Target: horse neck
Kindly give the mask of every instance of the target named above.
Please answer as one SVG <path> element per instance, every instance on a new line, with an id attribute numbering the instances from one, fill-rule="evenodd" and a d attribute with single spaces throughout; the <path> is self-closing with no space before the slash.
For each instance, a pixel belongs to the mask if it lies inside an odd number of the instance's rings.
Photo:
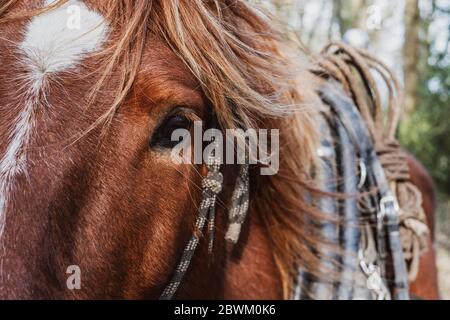
<path id="1" fill-rule="evenodd" d="M 194 257 L 192 268 L 188 273 L 185 282 L 181 285 L 177 298 L 203 299 L 282 299 L 282 288 L 279 274 L 274 261 L 267 231 L 257 212 L 250 208 L 247 220 L 242 230 L 239 242 L 235 246 L 223 241 L 227 221 L 225 212 L 219 212 L 217 222 L 216 241 L 213 254 L 208 256 L 207 241 L 203 241 Z"/>
<path id="2" fill-rule="evenodd" d="M 228 247 L 225 271 L 225 284 L 223 292 L 225 299 L 282 299 L 282 288 L 278 271 L 274 261 L 269 236 L 266 228 L 257 211 L 250 209 L 249 216 L 246 225 L 243 230 L 238 244 Z"/>

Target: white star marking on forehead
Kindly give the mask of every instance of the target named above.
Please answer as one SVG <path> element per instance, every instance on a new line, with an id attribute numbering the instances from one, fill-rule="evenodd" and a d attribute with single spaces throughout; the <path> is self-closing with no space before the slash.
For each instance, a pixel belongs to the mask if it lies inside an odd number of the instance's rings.
<path id="1" fill-rule="evenodd" d="M 24 40 L 19 46 L 19 54 L 23 55 L 22 64 L 27 71 L 26 77 L 27 83 L 25 98 L 23 109 L 17 117 L 12 130 L 9 135 L 10 140 L 5 153 L 0 161 L 0 236 L 3 232 L 10 191 L 17 175 L 24 172 L 26 168 L 27 152 L 26 150 L 33 130 L 35 109 L 39 106 L 38 94 L 44 91 L 45 77 L 52 74 L 75 67 L 86 55 L 99 50 L 107 35 L 107 25 L 103 17 L 98 13 L 89 9 L 83 2 L 76 0 L 69 0 L 63 5 L 37 16 L 33 17 L 24 30 Z M 74 19 L 79 18 L 79 23 L 70 25 L 71 14 Z M 46 0 L 44 6 L 50 6 L 54 0 Z"/>

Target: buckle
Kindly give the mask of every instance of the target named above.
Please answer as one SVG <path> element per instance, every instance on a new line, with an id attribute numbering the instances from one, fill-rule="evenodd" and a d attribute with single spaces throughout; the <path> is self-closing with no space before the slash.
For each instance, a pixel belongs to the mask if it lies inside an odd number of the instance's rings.
<path id="1" fill-rule="evenodd" d="M 390 293 L 383 280 L 381 276 L 381 272 L 379 267 L 373 263 L 369 263 L 365 261 L 364 256 L 362 249 L 359 249 L 358 255 L 360 263 L 359 262 L 360 267 L 366 278 L 366 287 L 375 293 L 377 300 L 391 300 Z"/>
<path id="2" fill-rule="evenodd" d="M 358 189 L 361 189 L 364 185 L 365 182 L 367 178 L 367 168 L 363 159 L 361 158 L 359 161 L 360 177 L 358 185 Z"/>
<path id="3" fill-rule="evenodd" d="M 397 214 L 400 210 L 396 197 L 390 194 L 391 195 L 384 196 L 380 201 L 380 211 L 378 214 L 378 219 L 381 220 L 390 212 L 392 212 L 388 209 L 393 208 L 395 214 Z"/>

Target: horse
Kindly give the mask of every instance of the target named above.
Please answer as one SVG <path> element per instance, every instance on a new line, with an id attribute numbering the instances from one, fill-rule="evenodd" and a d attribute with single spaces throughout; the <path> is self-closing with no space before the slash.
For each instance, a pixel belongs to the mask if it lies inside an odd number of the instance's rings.
<path id="1" fill-rule="evenodd" d="M 435 230 L 436 193 L 433 181 L 430 175 L 421 163 L 412 155 L 408 153 L 408 164 L 411 174 L 411 180 L 418 188 L 423 196 L 422 206 L 426 215 L 427 224 L 430 229 L 430 235 L 427 240 L 428 244 L 428 248 L 422 255 L 420 258 L 418 274 L 416 279 L 411 284 L 410 290 L 414 293 L 415 296 L 425 299 L 430 299 L 434 300 L 439 299 L 440 295 L 439 295 L 437 270 L 435 254 L 435 248 L 433 247 Z"/>
<path id="2" fill-rule="evenodd" d="M 239 0 L 184 1 L 140 0 L 103 1 L 1 0 L 0 5 L 0 160 L 0 299 L 157 299 L 170 283 L 186 244 L 193 234 L 199 243 L 175 294 L 176 299 L 290 299 L 297 284 L 299 268 L 321 277 L 333 274 L 317 269 L 323 258 L 319 253 L 323 243 L 310 221 L 329 219 L 307 198 L 325 196 L 315 183 L 318 159 L 317 153 L 320 137 L 317 126 L 317 114 L 325 106 L 317 90 L 325 81 L 310 72 L 306 57 L 283 33 L 273 20 L 255 5 Z M 213 249 L 195 223 L 202 197 L 202 183 L 211 168 L 206 164 L 177 164 L 169 157 L 174 146 L 170 134 L 177 129 L 191 130 L 195 120 L 201 120 L 205 128 L 237 128 L 280 129 L 280 165 L 277 175 L 259 175 L 260 163 L 249 167 L 250 193 L 247 218 L 235 245 L 224 240 L 227 230 L 227 214 L 240 168 L 236 165 L 221 165 L 222 191 L 215 200 L 214 244 Z M 74 266 L 79 270 L 80 285 L 74 288 L 67 285 Z"/>

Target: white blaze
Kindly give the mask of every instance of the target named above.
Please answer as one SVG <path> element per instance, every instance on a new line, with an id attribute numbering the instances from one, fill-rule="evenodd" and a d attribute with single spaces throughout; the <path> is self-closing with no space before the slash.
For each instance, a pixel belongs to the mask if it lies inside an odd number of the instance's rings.
<path id="1" fill-rule="evenodd" d="M 12 130 L 9 136 L 10 141 L 5 153 L 0 162 L 0 236 L 3 230 L 5 219 L 5 213 L 8 203 L 8 196 L 15 178 L 19 174 L 24 172 L 26 168 L 27 150 L 27 145 L 32 133 L 35 109 L 40 105 L 38 99 L 39 93 L 45 94 L 45 79 L 52 74 L 75 67 L 85 55 L 98 50 L 107 36 L 107 26 L 102 16 L 88 8 L 83 2 L 76 0 L 69 0 L 64 5 L 33 18 L 25 28 L 24 39 L 19 45 L 18 55 L 24 56 L 21 64 L 26 68 L 26 91 L 22 102 L 25 106 L 16 119 Z M 67 21 L 73 21 L 73 13 L 78 15 L 78 21 L 77 28 L 73 28 L 72 24 Z M 54 0 L 45 0 L 45 6 L 51 5 Z M 73 10 L 75 6 L 79 10 Z"/>

